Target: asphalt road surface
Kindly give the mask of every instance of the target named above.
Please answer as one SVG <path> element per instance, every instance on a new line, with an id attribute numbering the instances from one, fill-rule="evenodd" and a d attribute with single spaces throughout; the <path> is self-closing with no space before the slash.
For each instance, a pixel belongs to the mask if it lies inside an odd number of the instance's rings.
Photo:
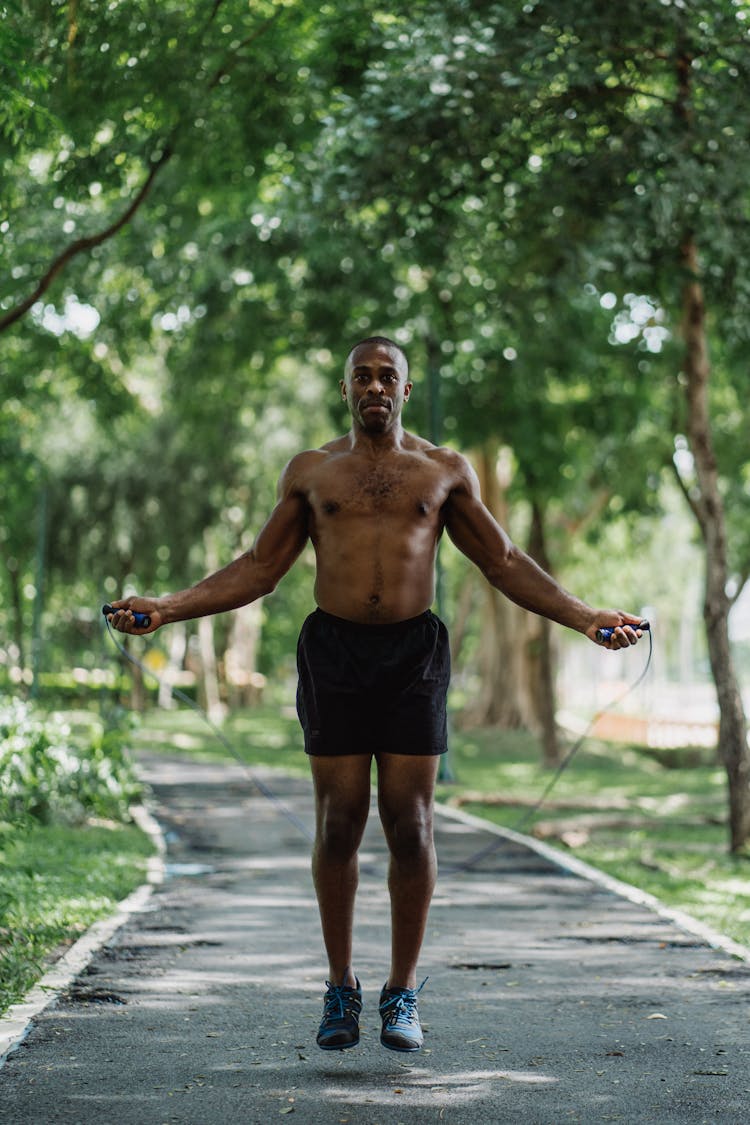
<path id="1" fill-rule="evenodd" d="M 750 966 L 663 918 L 557 865 L 516 839 L 507 840 L 448 813 L 438 815 L 437 844 L 442 867 L 420 968 L 429 979 L 419 998 L 426 1048 L 413 1056 L 389 1052 L 380 1046 L 377 1000 L 388 966 L 389 916 L 383 836 L 373 810 L 365 839 L 355 939 L 355 969 L 363 984 L 362 1042 L 349 1052 L 322 1052 L 314 1044 L 327 972 L 309 869 L 309 838 L 234 765 L 198 764 L 154 756 L 143 763 L 156 797 L 155 813 L 168 838 L 167 879 L 97 954 L 65 994 L 38 1016 L 31 1031 L 0 1068 L 0 1122 L 5 1125 L 114 1123 L 120 1125 L 264 1125 L 285 1118 L 303 1125 L 410 1125 L 414 1123 L 540 1125 L 601 1122 L 748 1125 L 750 1116 Z M 290 811 L 312 830 L 312 794 L 308 782 L 266 772 L 261 775 Z M 490 843 L 494 847 L 481 862 L 464 869 L 460 864 Z"/>

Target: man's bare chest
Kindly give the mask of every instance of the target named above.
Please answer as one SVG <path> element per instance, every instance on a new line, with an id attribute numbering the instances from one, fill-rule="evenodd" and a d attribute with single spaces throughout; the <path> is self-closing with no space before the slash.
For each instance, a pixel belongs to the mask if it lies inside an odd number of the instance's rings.
<path id="1" fill-rule="evenodd" d="M 448 487 L 441 473 L 423 458 L 402 457 L 391 460 L 369 461 L 363 458 L 346 458 L 334 459 L 317 473 L 309 482 L 308 501 L 315 517 L 322 520 L 338 516 L 388 515 L 418 519 L 430 516 L 436 517 L 447 497 Z"/>

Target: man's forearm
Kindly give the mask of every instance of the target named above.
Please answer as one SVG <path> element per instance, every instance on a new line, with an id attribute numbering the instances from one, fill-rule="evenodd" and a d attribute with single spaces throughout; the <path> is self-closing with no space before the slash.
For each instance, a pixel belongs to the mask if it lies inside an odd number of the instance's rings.
<path id="1" fill-rule="evenodd" d="M 546 617 L 574 630 L 585 633 L 595 615 L 592 608 L 565 590 L 529 556 L 513 546 L 500 567 L 486 571 L 486 576 L 490 583 L 521 607 Z"/>
<path id="2" fill-rule="evenodd" d="M 159 607 L 164 624 L 191 619 L 232 610 L 249 603 L 272 591 L 275 586 L 275 580 L 266 567 L 260 566 L 251 551 L 239 557 L 222 569 L 208 576 L 192 587 L 159 598 Z"/>

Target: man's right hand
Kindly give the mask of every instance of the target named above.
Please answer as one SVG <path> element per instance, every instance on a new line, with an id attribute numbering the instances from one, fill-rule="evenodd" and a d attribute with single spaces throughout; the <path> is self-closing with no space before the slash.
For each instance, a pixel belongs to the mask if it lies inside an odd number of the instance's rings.
<path id="1" fill-rule="evenodd" d="M 591 623 L 585 631 L 585 635 L 599 645 L 612 650 L 623 648 L 633 645 L 644 635 L 640 626 L 642 617 L 615 610 L 594 610 Z M 602 628 L 613 631 L 607 639 L 603 639 L 599 633 Z"/>
<path id="2" fill-rule="evenodd" d="M 160 600 L 135 596 L 112 602 L 111 606 L 114 612 L 107 615 L 107 619 L 115 630 L 122 632 L 137 635 L 146 635 L 155 631 L 164 623 L 163 616 L 160 610 Z M 147 614 L 150 619 L 150 624 L 145 627 L 137 626 L 133 613 Z"/>

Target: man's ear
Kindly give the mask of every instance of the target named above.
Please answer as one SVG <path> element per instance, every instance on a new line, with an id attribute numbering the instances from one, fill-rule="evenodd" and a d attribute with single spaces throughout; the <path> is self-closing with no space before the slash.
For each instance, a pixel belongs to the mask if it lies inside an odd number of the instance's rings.
<path id="1" fill-rule="evenodd" d="M 404 386 L 404 399 L 405 403 L 409 399 L 413 385 L 414 384 L 410 382 L 406 382 Z"/>
<path id="2" fill-rule="evenodd" d="M 341 393 L 342 400 L 346 400 L 347 396 L 347 390 L 346 381 L 342 379 L 339 384 Z"/>

